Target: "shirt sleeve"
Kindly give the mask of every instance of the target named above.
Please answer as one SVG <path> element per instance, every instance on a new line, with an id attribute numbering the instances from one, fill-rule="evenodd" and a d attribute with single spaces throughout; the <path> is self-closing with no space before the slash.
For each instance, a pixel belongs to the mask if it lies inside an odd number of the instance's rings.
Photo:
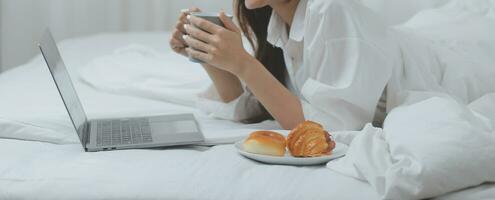
<path id="1" fill-rule="evenodd" d="M 306 119 L 320 122 L 328 129 L 333 131 L 342 130 L 357 130 L 362 128 L 367 123 L 372 122 L 377 104 L 388 81 L 391 73 L 390 65 L 382 51 L 365 42 L 358 38 L 347 38 L 327 41 L 325 45 L 324 56 L 316 68 L 316 73 L 305 82 L 301 90 L 303 98 L 302 102 L 304 114 Z"/>
<path id="2" fill-rule="evenodd" d="M 244 92 L 237 98 L 227 103 L 222 102 L 216 89 L 212 84 L 207 90 L 199 94 L 196 103 L 198 108 L 202 111 L 208 114 L 212 117 L 222 119 L 234 121 L 241 121 L 255 117 L 262 114 L 263 110 L 259 102 L 255 97 L 250 91 L 250 90 L 244 87 Z"/>

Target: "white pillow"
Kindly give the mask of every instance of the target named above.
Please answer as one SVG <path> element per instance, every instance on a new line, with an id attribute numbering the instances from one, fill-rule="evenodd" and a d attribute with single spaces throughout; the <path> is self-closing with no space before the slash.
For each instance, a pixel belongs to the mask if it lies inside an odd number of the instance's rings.
<path id="1" fill-rule="evenodd" d="M 495 92 L 495 56 L 495 20 L 490 15 L 490 10 L 495 11 L 495 3 L 488 4 L 489 1 L 481 0 L 466 1 L 462 0 L 454 0 L 441 8 L 428 10 L 420 13 L 402 25 L 394 27 L 394 31 L 401 48 L 405 71 L 402 79 L 405 89 L 441 92 L 449 94 L 467 104 L 479 98 L 488 93 Z M 483 6 L 491 6 L 490 9 Z M 410 80 L 406 83 L 403 80 Z"/>
<path id="2" fill-rule="evenodd" d="M 478 185 L 484 182 L 495 181 L 495 130 L 490 120 L 470 110 L 465 106 L 454 101 L 436 97 L 411 105 L 398 108 L 388 115 L 384 125 L 385 139 L 388 143 L 393 164 L 387 171 L 386 186 L 384 197 L 390 199 L 413 199 L 433 197 L 457 190 Z"/>
<path id="3" fill-rule="evenodd" d="M 472 111 L 466 106 L 444 97 L 432 97 L 425 100 L 396 108 L 387 116 L 383 130 L 367 126 L 353 140 L 345 157 L 327 164 L 329 168 L 352 177 L 369 182 L 383 199 L 421 199 L 434 197 L 487 182 L 495 182 L 495 122 L 479 114 Z M 495 106 L 495 98 L 491 103 L 485 103 L 479 105 Z"/>

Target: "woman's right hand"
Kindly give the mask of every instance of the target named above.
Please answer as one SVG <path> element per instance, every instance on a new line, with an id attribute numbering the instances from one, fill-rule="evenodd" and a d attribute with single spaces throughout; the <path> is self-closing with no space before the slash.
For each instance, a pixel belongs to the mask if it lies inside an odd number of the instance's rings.
<path id="1" fill-rule="evenodd" d="M 187 45 L 183 38 L 183 36 L 186 32 L 184 29 L 184 24 L 188 23 L 187 22 L 186 16 L 192 12 L 200 12 L 200 9 L 196 8 L 191 8 L 189 9 L 181 10 L 181 14 L 180 15 L 177 23 L 170 39 L 169 44 L 173 51 L 184 56 L 188 57 L 188 53 L 184 50 L 187 48 Z"/>

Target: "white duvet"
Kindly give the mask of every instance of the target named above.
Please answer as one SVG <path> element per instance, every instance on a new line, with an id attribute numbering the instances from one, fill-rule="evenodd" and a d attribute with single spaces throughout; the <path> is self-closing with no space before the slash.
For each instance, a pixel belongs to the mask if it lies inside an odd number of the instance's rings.
<path id="1" fill-rule="evenodd" d="M 82 69 L 80 73 L 83 81 L 93 87 L 104 91 L 127 95 L 140 96 L 186 106 L 194 107 L 197 94 L 207 89 L 211 83 L 209 78 L 200 65 L 191 63 L 187 60 L 171 52 L 166 53 L 160 52 L 143 45 L 130 45 L 124 48 L 118 49 L 110 55 L 100 57 L 95 59 Z"/>
<path id="2" fill-rule="evenodd" d="M 495 83 L 494 63 L 495 51 L 493 20 L 494 2 L 488 0 L 464 1 L 458 0 L 440 9 L 423 11 L 407 23 L 397 27 L 398 37 L 406 40 L 399 44 L 402 51 L 404 70 L 399 72 L 407 79 L 396 80 L 395 109 L 388 115 L 383 130 L 368 125 L 362 131 L 334 133 L 336 139 L 351 146 L 345 158 L 328 163 L 327 166 L 299 167 L 263 165 L 239 156 L 232 145 L 221 145 L 210 148 L 202 147 L 173 148 L 165 150 L 136 150 L 90 153 L 82 152 L 56 90 L 40 57 L 26 65 L 0 75 L 0 137 L 9 139 L 0 139 L 0 199 L 252 199 L 415 199 L 435 197 L 439 199 L 494 199 L 495 186 L 486 182 L 495 182 Z M 166 50 L 167 35 L 159 33 L 102 35 L 61 43 L 62 55 L 74 78 L 76 87 L 90 118 L 136 115 L 193 112 L 199 119 L 208 141 L 213 144 L 234 142 L 256 129 L 277 129 L 278 125 L 269 121 L 259 124 L 248 125 L 213 119 L 194 109 L 194 94 L 210 82 L 197 65 L 188 65 L 186 59 L 180 59 Z M 470 32 L 460 32 L 462 25 L 471 25 Z M 413 80 L 424 80 L 423 84 L 414 84 Z"/>
<path id="3" fill-rule="evenodd" d="M 389 94 L 396 106 L 387 116 L 382 130 L 368 126 L 355 136 L 345 158 L 327 164 L 330 169 L 370 183 L 383 199 L 417 199 L 430 198 L 486 183 L 495 182 L 495 120 L 494 114 L 495 104 L 495 24 L 494 14 L 495 1 L 453 1 L 439 9 L 427 10 L 420 13 L 405 24 L 395 27 L 399 46 L 403 60 L 402 66 L 389 86 Z"/>
<path id="4" fill-rule="evenodd" d="M 337 161 L 328 163 L 329 168 L 356 178 L 368 181 L 383 199 L 419 199 L 435 197 L 450 192 L 495 181 L 495 145 L 495 118 L 491 119 L 453 100 L 440 97 L 433 97 L 422 101 L 400 107 L 391 112 L 385 122 L 383 130 L 368 126 L 355 137 L 345 158 Z M 495 103 L 493 97 L 486 97 L 492 99 L 485 102 L 483 107 L 493 107 Z"/>

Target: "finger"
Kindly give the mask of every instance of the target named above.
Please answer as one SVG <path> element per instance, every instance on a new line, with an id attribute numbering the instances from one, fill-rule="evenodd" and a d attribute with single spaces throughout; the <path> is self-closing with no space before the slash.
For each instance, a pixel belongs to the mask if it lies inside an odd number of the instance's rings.
<path id="1" fill-rule="evenodd" d="M 230 18 L 226 15 L 224 11 L 221 11 L 219 17 L 223 24 L 224 24 L 225 28 L 231 31 L 233 31 L 237 33 L 240 33 L 240 31 L 239 29 Z"/>
<path id="2" fill-rule="evenodd" d="M 179 20 L 175 26 L 176 29 L 183 33 L 185 33 L 184 24 L 188 24 L 187 23 L 180 21 Z"/>
<path id="3" fill-rule="evenodd" d="M 179 12 L 181 12 L 179 19 L 179 21 L 184 21 L 186 20 L 186 16 L 190 14 L 189 9 L 183 9 Z"/>
<path id="4" fill-rule="evenodd" d="M 197 17 L 190 15 L 188 15 L 187 18 L 191 24 L 192 24 L 200 28 L 201 29 L 214 34 L 218 32 L 224 28 L 222 27 L 217 25 L 207 20 Z"/>
<path id="5" fill-rule="evenodd" d="M 203 52 L 198 51 L 191 48 L 186 48 L 186 50 L 187 54 L 193 58 L 200 60 L 206 63 L 209 63 L 211 60 L 211 56 Z"/>
<path id="6" fill-rule="evenodd" d="M 190 9 L 189 7 L 189 12 L 201 12 L 201 10 L 199 8 L 195 7 L 191 7 Z"/>
<path id="7" fill-rule="evenodd" d="M 187 47 L 187 43 L 182 39 L 178 39 L 177 37 L 172 37 L 170 40 L 170 45 L 174 47 Z"/>
<path id="8" fill-rule="evenodd" d="M 213 39 L 213 35 L 204 31 L 193 26 L 185 24 L 184 27 L 187 33 L 188 34 L 193 37 L 202 41 L 209 44 L 212 43 Z"/>
<path id="9" fill-rule="evenodd" d="M 188 8 L 182 9 L 179 11 L 183 14 L 187 15 L 193 12 L 200 12 L 201 10 L 199 8 L 195 7 L 192 7 Z"/>
<path id="10" fill-rule="evenodd" d="M 187 24 L 189 23 L 187 19 L 187 17 L 192 11 L 189 9 L 183 9 L 182 8 L 181 13 L 179 17 L 177 25 L 179 26 L 183 24 Z"/>
<path id="11" fill-rule="evenodd" d="M 198 40 L 186 35 L 185 34 L 183 38 L 186 42 L 186 43 L 188 46 L 193 48 L 204 52 L 209 53 L 212 51 L 212 47 L 209 45 L 199 40 Z"/>
<path id="12" fill-rule="evenodd" d="M 178 30 L 177 30 L 173 33 L 172 38 L 174 38 L 182 43 L 182 45 L 185 45 L 186 43 L 183 39 L 184 34 L 180 31 Z"/>
<path id="13" fill-rule="evenodd" d="M 183 26 L 188 23 L 187 19 L 186 18 L 187 14 L 188 16 L 187 9 L 185 10 L 181 10 L 181 14 L 176 24 L 175 23 L 175 28 L 180 31 L 180 32 L 185 33 L 184 27 Z"/>
<path id="14" fill-rule="evenodd" d="M 182 53 L 183 51 L 186 47 L 187 46 L 182 45 L 177 39 L 173 38 L 170 41 L 170 46 L 172 50 L 178 53 Z"/>
<path id="15" fill-rule="evenodd" d="M 200 12 L 201 10 L 199 8 L 195 7 L 190 7 L 192 8 L 184 9 L 180 10 L 181 14 L 179 18 L 179 21 L 181 21 L 185 23 L 187 23 L 187 17 L 186 19 L 187 15 L 188 15 L 194 12 Z"/>
<path id="16" fill-rule="evenodd" d="M 182 13 L 178 21 L 175 26 L 175 28 L 181 31 L 181 32 L 186 33 L 186 32 L 184 28 L 184 24 L 190 24 L 190 23 L 187 18 L 187 17 L 189 14 L 189 12 L 184 12 L 186 13 Z"/>

